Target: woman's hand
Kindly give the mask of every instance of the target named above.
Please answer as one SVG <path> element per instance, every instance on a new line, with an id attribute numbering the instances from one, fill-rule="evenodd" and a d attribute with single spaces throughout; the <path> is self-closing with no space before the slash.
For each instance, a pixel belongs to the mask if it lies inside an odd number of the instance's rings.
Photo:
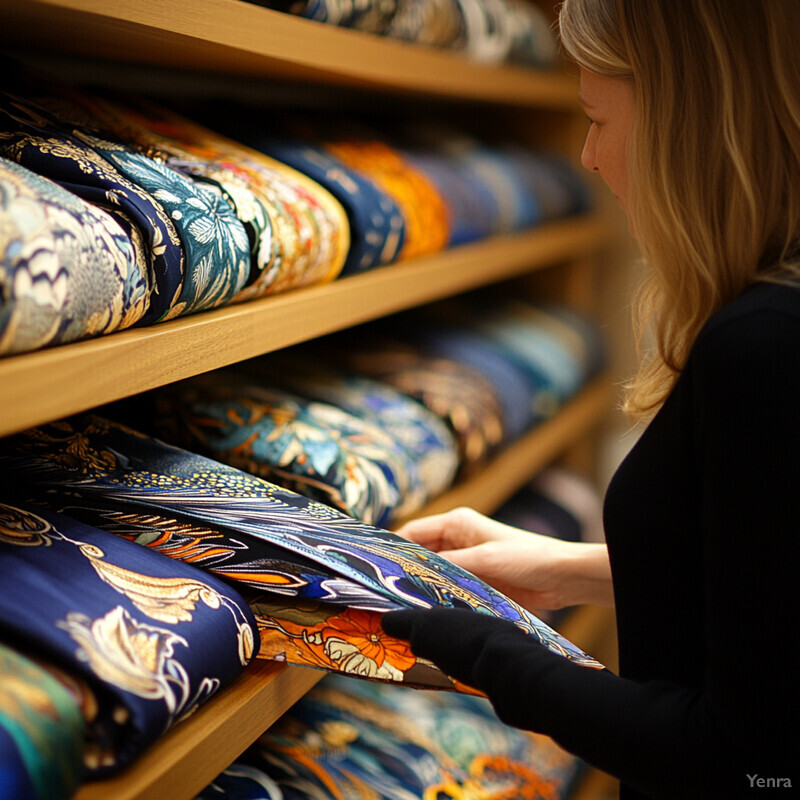
<path id="1" fill-rule="evenodd" d="M 556 609 L 571 605 L 586 603 L 612 606 L 613 602 L 610 567 L 605 545 L 568 542 L 515 528 L 493 520 L 469 508 L 459 508 L 443 514 L 417 519 L 406 524 L 396 532 L 401 536 L 431 549 L 481 579 L 528 609 Z"/>

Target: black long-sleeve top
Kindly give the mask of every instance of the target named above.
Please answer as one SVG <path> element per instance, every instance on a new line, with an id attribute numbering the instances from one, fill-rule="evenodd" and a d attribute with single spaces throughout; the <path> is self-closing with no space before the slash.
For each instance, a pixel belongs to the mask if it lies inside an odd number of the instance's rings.
<path id="1" fill-rule="evenodd" d="M 800 727 L 798 717 L 798 591 L 800 587 L 800 288 L 760 283 L 714 315 L 705 325 L 672 392 L 613 477 L 606 496 L 604 517 L 614 585 L 620 650 L 620 676 L 569 669 L 542 682 L 553 698 L 545 729 L 565 746 L 621 778 L 624 798 L 743 798 L 765 793 L 774 798 L 800 796 Z"/>

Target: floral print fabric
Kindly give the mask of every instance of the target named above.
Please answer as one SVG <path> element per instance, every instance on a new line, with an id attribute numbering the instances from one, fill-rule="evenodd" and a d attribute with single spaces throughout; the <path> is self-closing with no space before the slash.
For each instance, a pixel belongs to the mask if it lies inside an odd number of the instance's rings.
<path id="1" fill-rule="evenodd" d="M 4 800 L 68 800 L 79 785 L 83 771 L 84 725 L 78 701 L 67 677 L 32 660 L 0 643 L 0 781 Z"/>
<path id="2" fill-rule="evenodd" d="M 112 216 L 53 183 L 8 160 L 0 158 L 0 293 L 0 354 L 10 354 L 112 332 L 129 327 L 141 319 L 148 309 L 151 289 L 147 271 L 142 269 L 141 241 L 135 246 L 132 238 Z"/>
<path id="3" fill-rule="evenodd" d="M 369 526 L 319 503 L 203 457 L 196 456 L 97 417 L 89 415 L 32 430 L 4 441 L 0 457 L 0 472 L 24 494 L 102 528 L 107 528 L 175 557 L 186 558 L 268 592 L 276 584 L 282 597 L 316 596 L 318 601 L 377 614 L 390 608 L 444 606 L 464 607 L 510 619 L 555 651 L 584 665 L 597 666 L 596 662 L 508 598 L 436 554 L 383 530 Z M 342 672 L 354 663 L 349 648 L 340 648 L 331 663 Z M 327 579 L 305 582 L 302 567 L 309 562 L 329 574 Z M 294 658 L 288 648 L 274 657 L 308 665 L 313 657 Z M 277 630 L 270 617 L 259 622 L 263 630 Z M 321 622 L 313 613 L 304 623 L 310 630 Z M 404 679 L 410 668 L 391 675 L 392 680 Z M 364 674 L 362 662 L 355 674 Z M 296 609 L 290 609 L 291 618 L 296 619 Z"/>
<path id="4" fill-rule="evenodd" d="M 124 230 L 129 231 L 133 242 L 141 241 L 144 247 L 138 252 L 140 269 L 149 276 L 149 308 L 138 323 L 147 324 L 165 319 L 182 291 L 185 268 L 185 252 L 173 221 L 149 194 L 127 178 L 80 137 L 69 134 L 50 119 L 45 112 L 13 95 L 0 94 L 0 155 L 52 180 L 63 188 L 102 208 L 116 219 Z"/>
<path id="5" fill-rule="evenodd" d="M 202 791 L 196 800 L 237 800 L 269 798 L 273 800 L 340 800 L 344 797 L 368 797 L 377 800 L 443 800 L 448 797 L 463 800 L 559 800 L 566 798 L 582 770 L 582 763 L 543 736 L 509 728 L 498 721 L 487 701 L 481 698 L 439 693 L 402 691 L 394 687 L 330 676 L 304 697 L 231 766 Z"/>
<path id="6" fill-rule="evenodd" d="M 127 764 L 166 731 L 239 675 L 256 652 L 255 619 L 239 595 L 219 580 L 71 518 L 15 501 L 14 505 L 0 502 L 0 583 L 15 590 L 0 595 L 0 634 L 8 643 L 18 643 L 86 683 L 88 695 L 82 702 L 87 733 L 84 764 L 91 773 L 103 774 Z M 21 602 L 19 598 L 36 598 L 36 603 Z"/>

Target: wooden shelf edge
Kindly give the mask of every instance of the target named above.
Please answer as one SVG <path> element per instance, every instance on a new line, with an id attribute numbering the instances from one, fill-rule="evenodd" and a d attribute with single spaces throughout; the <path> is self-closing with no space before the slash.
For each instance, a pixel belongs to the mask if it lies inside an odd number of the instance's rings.
<path id="1" fill-rule="evenodd" d="M 572 110 L 578 107 L 576 81 L 562 73 L 502 65 L 498 66 L 470 61 L 461 54 L 341 28 L 267 9 L 241 0 L 196 0 L 188 4 L 170 0 L 43 0 L 0 0 L 5 44 L 18 49 L 85 55 L 134 63 L 209 70 L 260 77 L 274 77 L 429 94 L 435 96 Z"/>
<path id="2" fill-rule="evenodd" d="M 525 436 L 505 449 L 474 476 L 463 481 L 425 507 L 416 517 L 443 512 L 461 506 L 468 506 L 488 515 L 563 452 L 582 438 L 605 419 L 611 407 L 613 392 L 611 377 L 605 374 L 596 378 L 552 418 L 538 425 Z"/>
<path id="3" fill-rule="evenodd" d="M 72 800 L 155 800 L 192 798 L 206 786 L 276 720 L 319 681 L 325 672 L 254 660 L 235 683 L 222 691 L 192 716 L 175 727 L 128 769 L 111 779 L 86 783 Z"/>
<path id="4" fill-rule="evenodd" d="M 145 328 L 131 329 L 103 337 L 0 359 L 0 437 L 93 407 L 399 311 L 511 277 L 591 252 L 601 246 L 607 238 L 607 229 L 597 217 L 560 221 L 525 233 L 499 237 L 430 256 L 377 269 L 330 283 L 211 311 Z"/>

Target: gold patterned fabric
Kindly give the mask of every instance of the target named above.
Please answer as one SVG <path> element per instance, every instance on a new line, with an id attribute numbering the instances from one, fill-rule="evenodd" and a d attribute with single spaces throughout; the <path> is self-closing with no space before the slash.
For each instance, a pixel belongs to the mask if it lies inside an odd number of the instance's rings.
<path id="1" fill-rule="evenodd" d="M 10 161 L 0 158 L 0 355 L 12 354 L 108 333 L 129 327 L 141 319 L 149 307 L 151 284 L 144 268 L 143 240 L 134 229 L 125 230 L 112 216 L 52 182 Z"/>

